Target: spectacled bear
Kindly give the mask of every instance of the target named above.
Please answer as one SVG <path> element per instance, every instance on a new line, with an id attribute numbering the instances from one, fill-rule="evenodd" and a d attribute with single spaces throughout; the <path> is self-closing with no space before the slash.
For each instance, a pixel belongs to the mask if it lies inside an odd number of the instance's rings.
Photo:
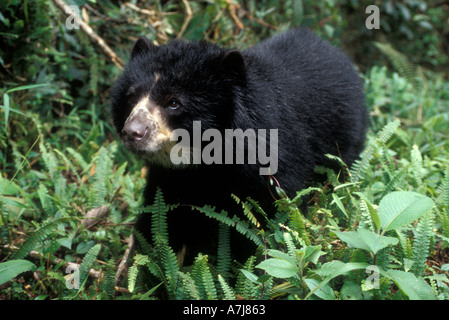
<path id="1" fill-rule="evenodd" d="M 361 79 L 350 60 L 344 53 L 305 28 L 296 28 L 277 35 L 243 51 L 223 48 L 207 42 L 190 42 L 178 40 L 157 47 L 145 38 L 140 38 L 133 47 L 129 63 L 111 91 L 113 123 L 124 145 L 132 152 L 144 158 L 149 168 L 144 196 L 145 204 L 152 204 L 157 188 L 161 189 L 168 204 L 182 204 L 168 214 L 168 229 L 172 248 L 177 252 L 185 245 L 192 258 L 199 252 L 214 254 L 214 240 L 217 236 L 217 227 L 213 220 L 194 210 L 190 206 L 212 205 L 219 212 L 224 209 L 232 215 L 242 211 L 230 194 L 243 199 L 250 197 L 258 202 L 267 212 L 274 211 L 269 179 L 273 176 L 288 196 L 294 197 L 296 192 L 309 185 L 314 178 L 314 166 L 326 164 L 325 154 L 339 155 L 348 166 L 357 158 L 364 145 L 367 116 Z M 229 161 L 226 145 L 230 141 L 223 138 L 230 129 L 256 133 L 257 147 L 248 143 L 244 146 L 245 157 L 251 150 L 256 152 L 256 161 Z M 175 164 L 173 148 L 179 148 L 179 132 L 189 133 L 195 143 L 195 134 L 200 136 L 197 146 L 186 144 L 188 157 L 181 164 Z M 260 146 L 268 142 L 277 144 L 265 148 L 265 157 L 270 150 L 273 157 L 266 174 L 261 174 L 267 163 L 258 162 Z M 151 219 L 148 214 L 141 214 L 135 227 L 146 236 L 151 236 Z M 269 134 L 261 138 L 260 129 L 266 129 Z M 237 242 L 232 251 L 245 247 Z M 208 155 L 217 161 L 205 161 L 204 155 Z M 239 157 L 234 149 L 230 157 Z M 250 141 L 248 133 L 241 139 Z M 211 148 L 212 140 L 216 148 Z"/>

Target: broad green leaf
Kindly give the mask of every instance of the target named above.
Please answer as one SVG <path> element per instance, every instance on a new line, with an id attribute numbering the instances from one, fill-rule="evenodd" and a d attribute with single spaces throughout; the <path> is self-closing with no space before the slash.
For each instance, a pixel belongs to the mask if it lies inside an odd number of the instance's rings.
<path id="1" fill-rule="evenodd" d="M 396 270 L 390 270 L 387 272 L 381 272 L 384 276 L 392 280 L 399 288 L 402 292 L 408 296 L 410 300 L 436 300 L 431 287 L 423 278 L 416 278 L 414 274 L 408 272 Z"/>
<path id="2" fill-rule="evenodd" d="M 332 288 L 327 284 L 319 287 L 318 286 L 320 285 L 321 281 L 314 279 L 304 279 L 305 282 L 309 289 L 314 291 L 314 294 L 320 298 L 326 300 L 335 300 L 335 295 Z M 317 286 L 317 290 L 314 290 Z"/>
<path id="3" fill-rule="evenodd" d="M 269 274 L 274 277 L 281 278 L 287 278 L 292 277 L 297 275 L 298 269 L 296 265 L 289 261 L 284 260 L 280 259 L 267 259 L 258 264 L 256 267 L 265 270 Z"/>
<path id="4" fill-rule="evenodd" d="M 257 282 L 258 278 L 257 275 L 256 275 L 249 271 L 242 269 L 239 270 L 244 274 L 244 275 L 247 279 L 254 283 L 259 283 Z"/>
<path id="5" fill-rule="evenodd" d="M 0 263 L 0 285 L 6 283 L 6 282 L 11 280 L 17 276 L 18 275 L 24 272 L 29 271 L 36 267 L 34 264 L 26 260 L 12 260 L 2 263 Z"/>
<path id="6" fill-rule="evenodd" d="M 319 289 L 327 284 L 331 280 L 352 270 L 365 269 L 370 265 L 366 263 L 344 263 L 338 260 L 334 260 L 321 266 L 322 267 L 315 272 L 325 280 L 322 281 L 309 292 L 305 299 L 306 300 Z"/>
<path id="7" fill-rule="evenodd" d="M 431 209 L 434 205 L 434 201 L 424 195 L 415 192 L 397 191 L 398 192 L 393 192 L 385 196 L 381 201 L 379 205 L 379 216 L 383 232 L 407 225 L 423 215 Z"/>
<path id="8" fill-rule="evenodd" d="M 294 264 L 295 261 L 294 258 L 289 255 L 288 254 L 278 250 L 272 249 L 271 249 L 267 251 L 268 255 L 269 255 L 274 258 L 285 260 Z"/>
<path id="9" fill-rule="evenodd" d="M 13 182 L 8 180 L 1 177 L 0 178 L 0 194 L 2 194 L 8 196 L 16 195 L 20 193 L 20 187 Z"/>
<path id="10" fill-rule="evenodd" d="M 369 251 L 373 254 L 375 254 L 380 250 L 388 246 L 397 244 L 399 240 L 396 238 L 384 236 L 379 235 L 371 231 L 360 228 L 358 231 L 340 232 L 334 231 L 334 233 L 343 241 L 347 243 L 354 248 L 363 249 Z"/>
<path id="11" fill-rule="evenodd" d="M 309 246 L 301 248 L 300 252 L 304 250 L 304 258 L 305 262 L 311 262 L 315 264 L 317 263 L 320 256 L 326 254 L 325 252 L 321 251 L 321 245 L 317 246 Z"/>

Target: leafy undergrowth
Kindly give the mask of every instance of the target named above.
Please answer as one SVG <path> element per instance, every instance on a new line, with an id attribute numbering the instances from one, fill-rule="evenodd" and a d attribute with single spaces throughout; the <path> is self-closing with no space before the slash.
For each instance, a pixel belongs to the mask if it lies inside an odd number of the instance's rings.
<path id="1" fill-rule="evenodd" d="M 1 66 L 9 73 L 1 75 L 2 91 L 0 147 L 0 299 L 102 299 L 387 299 L 449 299 L 449 82 L 438 74 L 423 72 L 389 46 L 380 45 L 361 48 L 354 42 L 354 50 L 379 56 L 378 46 L 384 60 L 364 70 L 367 105 L 370 111 L 370 129 L 365 150 L 358 162 L 348 169 L 338 158 L 329 157 L 342 166 L 339 172 L 316 168 L 322 174 L 327 175 L 327 183 L 299 191 L 294 199 L 287 199 L 279 188 L 276 217 L 266 217 L 255 201 L 233 198 L 243 205 L 241 212 L 218 213 L 208 206 L 194 210 L 220 222 L 217 256 L 198 255 L 192 266 L 181 266 L 169 245 L 165 219 L 171 208 L 165 205 L 163 193 L 158 193 L 155 206 L 140 209 L 146 173 L 140 162 L 131 157 L 114 138 L 106 110 L 108 89 L 119 70 L 105 59 L 82 32 L 75 33 L 64 28 L 54 6 L 43 0 L 25 10 L 20 2 L 10 1 L 10 6 L 2 12 L 0 23 L 8 29 L 2 33 L 2 45 L 16 50 L 2 52 Z M 338 33 L 350 24 L 343 18 L 344 8 L 334 4 L 304 6 L 260 7 L 256 1 L 247 1 L 250 7 L 231 6 L 232 1 L 215 1 L 211 7 L 191 1 L 194 14 L 188 21 L 181 5 L 167 0 L 144 12 L 129 3 L 119 8 L 107 0 L 98 5 L 108 16 L 90 10 L 91 26 L 125 58 L 133 39 L 121 35 L 143 35 L 161 43 L 182 34 L 187 39 L 206 39 L 231 46 L 243 47 L 259 41 L 261 37 L 290 27 L 290 21 L 320 26 L 324 34 L 339 43 Z M 428 36 L 403 43 L 408 52 L 423 46 L 422 61 L 426 65 L 447 63 L 447 56 L 441 54 L 438 33 L 431 33 L 432 24 L 444 34 L 443 8 L 432 8 L 415 19 L 427 28 Z M 232 261 L 229 240 L 230 229 L 235 229 L 260 248 L 241 264 Z M 158 221 L 149 244 L 138 235 L 131 237 L 133 224 L 141 209 Z M 397 11 L 392 4 L 381 20 L 395 26 L 395 16 L 409 10 L 404 5 Z M 415 26 L 404 21 L 399 29 L 414 36 Z M 397 72 L 378 66 L 389 59 Z M 353 24 L 356 16 L 351 12 L 346 17 Z M 238 29 L 239 18 L 247 28 Z M 256 218 L 266 228 L 258 229 Z M 386 34 L 399 41 L 400 35 Z M 370 36 L 363 29 L 358 36 Z M 142 251 L 134 251 L 137 241 Z"/>
<path id="2" fill-rule="evenodd" d="M 0 279 L 3 297 L 9 299 L 108 299 L 115 298 L 138 299 L 431 299 L 448 299 L 449 185 L 447 112 L 439 112 L 447 106 L 447 83 L 435 82 L 431 94 L 419 96 L 407 81 L 396 74 L 389 74 L 385 68 L 372 68 L 366 78 L 367 98 L 377 112 L 372 114 L 372 126 L 366 148 L 360 159 L 349 169 L 337 158 L 328 156 L 341 164 L 341 171 L 336 173 L 325 168 L 316 169 L 328 176 L 327 183 L 299 191 L 295 199 L 287 199 L 279 188 L 278 212 L 275 217 L 266 217 L 255 201 L 242 201 L 242 212 L 216 214 L 211 207 L 197 208 L 198 214 L 204 214 L 220 222 L 219 249 L 216 257 L 198 256 L 192 266 L 180 266 L 169 244 L 165 218 L 172 208 L 165 205 L 162 191 L 157 194 L 155 205 L 144 210 L 155 219 L 152 242 L 148 244 L 137 234 L 142 250 L 138 253 L 129 249 L 132 223 L 140 209 L 138 197 L 144 186 L 144 173 L 127 169 L 127 163 L 115 164 L 114 157 L 120 151 L 116 142 L 82 148 L 60 150 L 51 146 L 37 118 L 32 119 L 38 133 L 36 141 L 41 155 L 42 170 L 23 170 L 27 163 L 36 156 L 30 152 L 15 159 L 19 169 L 12 179 L 1 178 L 2 256 L 7 260 L 0 264 Z M 245 263 L 239 264 L 230 259 L 229 231 L 232 227 L 260 247 Z M 390 119 L 384 109 L 407 103 L 424 105 L 426 113 L 422 124 L 415 123 L 411 114 L 408 118 L 396 112 Z M 263 216 L 265 229 L 257 229 L 256 216 Z M 395 89 L 391 95 L 385 90 L 390 86 Z M 127 273 L 121 261 L 130 267 Z M 380 82 L 378 78 L 387 79 L 387 83 Z"/>

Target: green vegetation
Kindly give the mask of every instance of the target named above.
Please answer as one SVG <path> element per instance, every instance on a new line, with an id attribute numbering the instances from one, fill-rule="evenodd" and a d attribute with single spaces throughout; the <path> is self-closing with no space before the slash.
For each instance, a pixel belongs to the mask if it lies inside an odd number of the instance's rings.
<path id="1" fill-rule="evenodd" d="M 66 14 L 51 1 L 25 1 L 7 0 L 0 11 L 0 173 L 0 299 L 283 299 L 449 299 L 449 102 L 448 57 L 449 9 L 444 1 L 431 6 L 424 1 L 401 0 L 380 5 L 380 30 L 367 30 L 365 25 L 367 1 L 200 1 L 160 1 L 123 3 L 114 1 L 65 1 L 79 6 L 84 19 L 120 59 L 113 60 L 81 29 L 66 29 Z M 244 48 L 293 25 L 306 25 L 348 52 L 356 62 L 365 81 L 367 104 L 370 110 L 370 127 L 366 148 L 359 161 L 348 169 L 338 158 L 330 157 L 341 165 L 341 171 L 336 173 L 324 168 L 316 168 L 328 177 L 327 183 L 299 191 L 295 199 L 288 199 L 279 188 L 276 217 L 267 217 L 257 203 L 252 200 L 233 198 L 243 206 L 241 212 L 218 213 L 208 206 L 192 209 L 220 222 L 219 249 L 215 258 L 199 254 L 192 266 L 181 266 L 168 243 L 166 216 L 172 208 L 165 204 L 162 192 L 158 193 L 154 206 L 141 208 L 141 195 L 144 185 L 145 168 L 118 143 L 111 125 L 108 93 L 113 81 L 120 72 L 121 60 L 126 61 L 133 41 L 143 35 L 160 44 L 180 36 L 190 40 L 204 39 L 228 46 Z M 260 247 L 242 266 L 230 259 L 229 232 L 233 228 Z M 149 244 L 138 234 L 131 239 L 133 221 L 141 210 L 152 215 L 154 226 Z M 131 249 L 134 240 L 139 241 L 141 253 Z M 267 227 L 261 230 L 257 222 L 263 222 Z"/>

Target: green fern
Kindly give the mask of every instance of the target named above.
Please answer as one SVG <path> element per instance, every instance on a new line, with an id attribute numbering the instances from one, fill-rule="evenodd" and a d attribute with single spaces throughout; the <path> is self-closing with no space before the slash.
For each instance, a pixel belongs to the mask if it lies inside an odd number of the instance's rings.
<path id="1" fill-rule="evenodd" d="M 45 187 L 43 183 L 40 183 L 37 192 L 40 201 L 43 209 L 48 216 L 53 216 L 56 210 L 53 204 L 53 200 L 49 195 L 48 189 Z"/>
<path id="2" fill-rule="evenodd" d="M 437 205 L 439 205 L 439 207 L 449 208 L 449 166 L 447 166 L 444 172 L 444 177 L 442 182 L 438 189 L 438 197 L 436 200 Z"/>
<path id="3" fill-rule="evenodd" d="M 230 235 L 230 231 L 229 226 L 221 223 L 220 222 L 218 232 L 218 237 L 217 260 L 217 272 L 222 275 L 225 279 L 229 278 L 230 269 L 231 265 L 231 254 Z"/>
<path id="4" fill-rule="evenodd" d="M 180 285 L 179 271 L 179 267 L 178 262 L 176 256 L 171 247 L 166 244 L 165 239 L 160 238 L 156 236 L 155 247 L 157 255 L 160 259 L 161 263 L 161 268 L 164 273 L 164 281 L 169 295 L 173 298 L 177 298 L 177 291 Z"/>
<path id="5" fill-rule="evenodd" d="M 227 212 L 223 211 L 222 210 L 220 214 L 216 212 L 214 207 L 212 207 L 205 205 L 207 206 L 201 207 L 195 207 L 193 208 L 205 214 L 207 217 L 212 218 L 228 226 L 233 227 L 235 226 L 235 222 L 232 218 L 228 217 L 228 216 Z"/>
<path id="6" fill-rule="evenodd" d="M 93 265 L 101 249 L 101 244 L 96 244 L 96 245 L 89 249 L 89 251 L 88 251 L 83 259 L 83 261 L 80 265 L 79 271 L 80 281 L 81 286 L 83 286 L 89 274 L 89 272 Z"/>
<path id="7" fill-rule="evenodd" d="M 134 258 L 134 262 L 132 266 L 129 268 L 128 275 L 128 289 L 130 292 L 134 292 L 135 286 L 136 286 L 137 278 L 139 271 L 139 266 L 142 266 L 147 264 L 150 262 L 148 256 L 137 254 Z"/>
<path id="8" fill-rule="evenodd" d="M 291 233 L 285 232 L 283 234 L 284 240 L 286 244 L 288 252 L 288 254 L 296 260 L 296 247 L 293 242 L 293 240 L 290 234 Z"/>
<path id="9" fill-rule="evenodd" d="M 182 289 L 182 295 L 177 299 L 181 299 L 184 300 L 188 298 L 191 298 L 195 300 L 201 300 L 201 298 L 199 290 L 195 282 L 192 278 L 190 274 L 186 274 L 182 272 L 178 272 L 179 275 L 182 280 L 182 286 L 181 291 Z"/>
<path id="10" fill-rule="evenodd" d="M 306 222 L 304 217 L 301 213 L 299 209 L 295 204 L 293 211 L 292 209 L 290 214 L 289 225 L 291 229 L 297 232 L 299 237 L 304 241 L 307 246 L 311 245 L 311 240 L 310 242 L 309 234 L 306 227 Z"/>
<path id="11" fill-rule="evenodd" d="M 222 290 L 224 294 L 224 299 L 227 300 L 234 300 L 236 299 L 235 294 L 231 287 L 227 284 L 226 280 L 219 274 L 218 275 L 218 279 L 221 286 Z"/>
<path id="12" fill-rule="evenodd" d="M 111 157 L 114 153 L 114 151 L 109 150 L 102 146 L 93 160 L 95 165 L 95 169 L 94 182 L 91 186 L 89 194 L 89 206 L 92 208 L 96 208 L 100 206 L 105 204 L 105 199 L 108 192 L 107 187 L 108 177 L 112 175 L 113 167 L 113 162 Z"/>
<path id="13" fill-rule="evenodd" d="M 68 147 L 64 149 L 75 159 L 78 166 L 80 166 L 80 167 L 82 171 L 80 172 L 84 173 L 87 172 L 90 168 L 92 164 L 85 161 L 84 157 L 78 152 L 73 149 L 74 148 Z"/>
<path id="14" fill-rule="evenodd" d="M 416 89 L 420 91 L 422 88 L 421 82 L 419 80 L 418 68 L 412 63 L 410 61 L 405 55 L 394 48 L 388 43 L 386 44 L 378 42 L 374 42 L 375 46 L 384 54 L 385 54 L 392 64 L 397 72 L 403 77 L 407 79 L 414 87 Z"/>
<path id="15" fill-rule="evenodd" d="M 398 183 L 402 181 L 407 174 L 408 167 L 404 167 L 394 173 L 389 179 L 386 184 L 385 187 L 380 196 L 380 198 L 382 198 L 392 191 L 395 191 L 395 189 Z"/>
<path id="16" fill-rule="evenodd" d="M 426 266 L 427 257 L 429 256 L 430 252 L 430 245 L 431 239 L 433 235 L 434 222 L 433 215 L 432 211 L 423 216 L 419 221 L 417 226 L 415 230 L 415 238 L 413 244 L 413 260 L 414 262 L 411 270 L 416 276 L 420 276 L 424 270 Z"/>
<path id="17" fill-rule="evenodd" d="M 106 295 L 107 298 L 111 299 L 114 297 L 115 293 L 115 263 L 113 258 L 111 258 L 108 262 L 104 270 L 105 275 L 102 284 L 101 289 L 102 287 L 102 293 Z"/>
<path id="18" fill-rule="evenodd" d="M 371 142 L 365 150 L 361 153 L 361 158 L 355 161 L 354 162 L 350 170 L 351 176 L 351 182 L 356 183 L 363 179 L 364 175 L 368 169 L 371 161 L 374 155 L 374 149 L 380 144 L 386 144 L 390 139 L 400 125 L 400 120 L 396 119 L 387 124 L 377 135 L 375 140 Z"/>
<path id="19" fill-rule="evenodd" d="M 252 299 L 255 295 L 255 291 L 257 290 L 257 286 L 251 281 L 247 278 L 243 272 L 240 272 L 237 277 L 235 288 L 236 294 L 237 294 L 247 299 Z M 241 270 L 244 270 L 252 273 L 254 270 L 256 258 L 252 255 L 246 262 L 243 266 Z"/>
<path id="20" fill-rule="evenodd" d="M 46 240 L 51 234 L 57 230 L 59 226 L 65 223 L 71 222 L 76 220 L 76 218 L 70 217 L 64 217 L 62 218 L 52 219 L 48 222 L 43 224 L 39 229 L 31 233 L 31 234 L 16 253 L 13 255 L 12 259 L 22 259 L 26 257 L 29 253 L 29 252 L 33 250 L 40 245 L 42 241 Z"/>
<path id="21" fill-rule="evenodd" d="M 395 230 L 399 240 L 399 244 L 401 249 L 402 259 L 405 259 L 412 260 L 414 255 L 412 243 L 410 238 L 403 233 L 400 229 Z"/>
<path id="22" fill-rule="evenodd" d="M 233 227 L 239 232 L 249 239 L 253 241 L 257 246 L 263 246 L 263 242 L 260 237 L 254 229 L 250 228 L 250 224 L 246 221 L 242 221 L 236 214 L 230 219 L 225 211 L 223 211 L 220 213 L 215 212 L 214 208 L 209 206 L 205 206 L 203 207 L 192 207 L 195 209 L 203 213 L 208 217 L 213 218 L 224 224 L 228 226 Z"/>
<path id="23" fill-rule="evenodd" d="M 415 179 L 417 190 L 421 189 L 423 186 L 423 160 L 422 155 L 417 145 L 414 145 L 411 151 L 411 162 L 412 172 Z"/>
<path id="24" fill-rule="evenodd" d="M 203 300 L 217 300 L 217 293 L 211 272 L 208 265 L 208 261 L 207 257 L 200 254 L 195 260 L 193 265 L 191 274 L 192 278 L 199 289 L 200 297 Z"/>
<path id="25" fill-rule="evenodd" d="M 54 152 L 58 154 L 58 155 L 66 164 L 71 173 L 75 175 L 78 181 L 81 181 L 81 177 L 79 176 L 77 168 L 74 165 L 70 159 L 66 156 L 65 152 L 63 152 L 57 149 L 54 149 Z"/>
<path id="26" fill-rule="evenodd" d="M 257 227 L 260 227 L 260 224 L 255 216 L 252 212 L 252 204 L 244 201 L 241 201 L 236 195 L 232 194 L 232 198 L 236 201 L 237 204 L 241 204 L 241 207 L 242 205 L 244 215 L 246 216 L 251 223 Z"/>
<path id="27" fill-rule="evenodd" d="M 166 205 L 161 188 L 157 188 L 155 197 L 154 204 L 149 207 L 144 209 L 144 214 L 152 214 L 152 223 L 151 230 L 153 238 L 153 242 L 156 243 L 156 240 L 163 243 L 168 244 L 168 235 L 167 214 L 170 209 L 170 207 Z"/>
<path id="28" fill-rule="evenodd" d="M 137 241 L 138 247 L 138 251 L 146 255 L 150 256 L 152 255 L 154 251 L 153 247 L 149 244 L 147 240 L 143 234 L 137 230 L 134 230 L 133 234 L 135 238 Z"/>
<path id="29" fill-rule="evenodd" d="M 441 213 L 438 209 L 439 217 L 439 221 L 441 224 L 442 231 L 442 235 L 444 238 L 449 239 L 449 218 L 446 213 L 442 212 Z M 448 246 L 449 242 L 445 240 L 444 242 L 444 246 Z"/>

